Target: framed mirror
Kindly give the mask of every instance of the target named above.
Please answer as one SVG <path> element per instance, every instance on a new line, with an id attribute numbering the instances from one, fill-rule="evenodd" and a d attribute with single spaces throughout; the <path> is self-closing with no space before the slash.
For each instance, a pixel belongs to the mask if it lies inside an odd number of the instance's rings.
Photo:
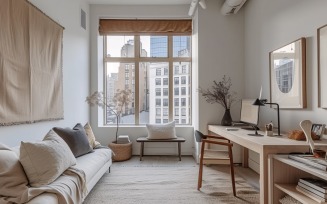
<path id="1" fill-rule="evenodd" d="M 306 108 L 306 42 L 306 38 L 301 38 L 280 48 L 269 53 L 270 61 L 270 98 L 271 102 L 278 103 L 280 108 L 289 109 L 297 109 Z"/>
<path id="2" fill-rule="evenodd" d="M 327 92 L 322 89 L 327 86 L 327 80 L 325 79 L 327 75 L 327 25 L 324 26 L 317 29 L 317 35 L 318 59 L 318 107 L 325 108 L 327 108 Z"/>

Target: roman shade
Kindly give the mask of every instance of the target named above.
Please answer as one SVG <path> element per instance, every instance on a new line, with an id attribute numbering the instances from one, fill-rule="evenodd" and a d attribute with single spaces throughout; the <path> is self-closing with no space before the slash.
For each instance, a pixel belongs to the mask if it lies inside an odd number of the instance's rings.
<path id="1" fill-rule="evenodd" d="M 192 19 L 176 20 L 132 20 L 110 19 L 100 19 L 99 24 L 99 35 L 114 35 L 131 34 L 136 35 L 134 34 L 143 35 L 147 34 L 166 35 L 172 34 L 175 35 L 192 35 Z"/>

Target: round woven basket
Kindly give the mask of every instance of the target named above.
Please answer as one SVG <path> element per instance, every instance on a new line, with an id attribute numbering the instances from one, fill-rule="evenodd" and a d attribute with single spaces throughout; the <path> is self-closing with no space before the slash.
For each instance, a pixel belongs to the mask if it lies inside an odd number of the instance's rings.
<path id="1" fill-rule="evenodd" d="M 132 154 L 132 142 L 125 144 L 118 144 L 114 142 L 112 142 L 108 145 L 114 153 L 113 158 L 112 156 L 113 161 L 122 161 L 129 160 L 131 158 Z"/>

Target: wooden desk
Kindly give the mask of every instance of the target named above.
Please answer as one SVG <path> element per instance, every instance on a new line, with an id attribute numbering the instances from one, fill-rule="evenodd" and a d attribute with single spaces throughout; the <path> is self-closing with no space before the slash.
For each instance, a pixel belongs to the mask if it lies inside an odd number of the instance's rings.
<path id="1" fill-rule="evenodd" d="M 243 162 L 247 162 L 248 156 L 247 152 L 250 150 L 257 152 L 260 156 L 260 204 L 268 204 L 268 155 L 271 154 L 281 153 L 300 152 L 307 152 L 309 149 L 309 145 L 304 141 L 297 141 L 289 139 L 285 136 L 276 137 L 262 136 L 249 136 L 248 133 L 253 133 L 253 131 L 246 130 L 240 129 L 237 131 L 227 131 L 226 126 L 210 125 L 209 124 L 208 129 L 211 132 L 224 137 L 230 140 L 234 143 L 236 143 L 244 147 L 245 154 L 243 154 Z M 315 145 L 321 149 L 327 149 L 327 139 L 322 139 L 324 140 L 315 141 Z M 264 132 L 257 131 L 261 134 Z"/>

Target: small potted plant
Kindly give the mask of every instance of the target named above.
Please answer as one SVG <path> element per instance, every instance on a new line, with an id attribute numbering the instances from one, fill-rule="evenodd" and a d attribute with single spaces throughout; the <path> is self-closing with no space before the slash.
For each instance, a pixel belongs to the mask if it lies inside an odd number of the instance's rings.
<path id="1" fill-rule="evenodd" d="M 132 93 L 130 89 L 123 90 L 117 89 L 117 90 L 112 100 L 114 104 L 109 104 L 108 102 L 108 98 L 104 96 L 103 92 L 100 92 L 96 91 L 91 95 L 86 98 L 86 102 L 90 105 L 92 106 L 96 105 L 103 108 L 106 106 L 109 111 L 115 115 L 116 119 L 116 128 L 115 141 L 112 142 L 108 145 L 112 150 L 114 154 L 113 159 L 113 161 L 122 161 L 130 159 L 132 155 L 132 142 L 125 144 L 117 144 L 119 126 L 120 118 L 124 107 L 130 103 L 132 99 L 131 98 Z"/>
<path id="2" fill-rule="evenodd" d="M 222 80 L 222 81 L 218 82 L 214 79 L 214 85 L 210 88 L 212 89 L 205 89 L 199 88 L 199 94 L 200 92 L 204 98 L 205 96 L 205 98 L 207 102 L 212 104 L 217 103 L 224 107 L 225 108 L 225 112 L 221 122 L 221 125 L 226 126 L 231 126 L 232 124 L 232 120 L 230 112 L 230 109 L 233 103 L 237 101 L 236 94 L 236 92 L 231 92 L 230 89 L 232 85 L 230 77 L 226 78 L 225 74 Z"/>

